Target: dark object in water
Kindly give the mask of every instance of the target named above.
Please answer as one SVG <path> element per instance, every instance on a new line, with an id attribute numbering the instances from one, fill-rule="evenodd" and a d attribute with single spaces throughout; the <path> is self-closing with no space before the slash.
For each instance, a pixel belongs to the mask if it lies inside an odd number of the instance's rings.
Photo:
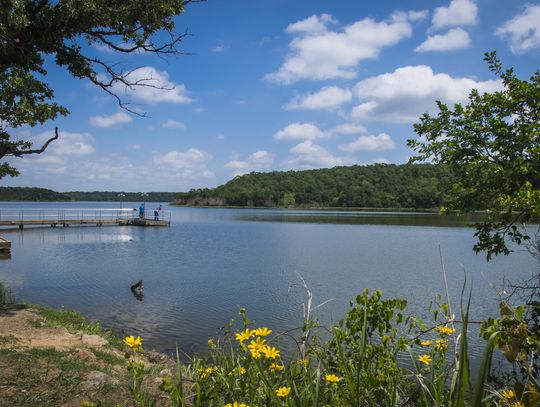
<path id="1" fill-rule="evenodd" d="M 143 288 L 144 288 L 143 284 L 143 280 L 139 280 L 138 282 L 131 286 L 131 290 L 136 299 L 140 301 L 142 300 L 144 296 L 144 293 Z"/>

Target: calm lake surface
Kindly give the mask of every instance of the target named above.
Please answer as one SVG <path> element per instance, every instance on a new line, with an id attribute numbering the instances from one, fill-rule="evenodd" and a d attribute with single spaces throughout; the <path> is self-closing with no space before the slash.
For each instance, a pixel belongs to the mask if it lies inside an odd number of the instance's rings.
<path id="1" fill-rule="evenodd" d="M 382 288 L 384 297 L 401 297 L 409 300 L 409 311 L 424 315 L 433 295 L 444 292 L 438 245 L 442 247 L 454 310 L 457 311 L 465 270 L 469 282 L 473 282 L 472 319 L 477 320 L 497 315 L 498 303 L 497 291 L 492 284 L 500 287 L 506 275 L 515 281 L 530 277 L 539 264 L 523 250 L 487 263 L 484 256 L 472 253 L 474 228 L 464 226 L 467 220 L 414 213 L 225 209 L 202 209 L 164 206 L 173 213 L 171 227 L 145 228 L 130 226 L 47 228 L 1 231 L 1 235 L 12 241 L 12 259 L 0 260 L 0 278 L 11 287 L 19 299 L 52 307 L 73 309 L 122 333 L 143 336 L 145 347 L 170 352 L 177 346 L 186 353 L 205 352 L 207 339 L 232 318 L 238 319 L 238 307 L 246 307 L 252 320 L 277 332 L 300 326 L 305 292 L 299 285 L 299 272 L 313 291 L 315 304 L 331 299 L 329 303 L 317 310 L 316 315 L 326 326 L 335 322 L 345 315 L 349 300 L 366 289 Z M 119 203 L 90 202 L 67 203 L 4 203 L 1 208 L 119 208 Z M 131 293 L 130 285 L 144 279 L 144 300 L 139 302 Z M 471 337 L 473 355 L 483 351 L 482 341 Z M 140 203 L 124 203 L 124 207 L 137 207 Z M 148 210 L 158 205 L 149 203 Z"/>

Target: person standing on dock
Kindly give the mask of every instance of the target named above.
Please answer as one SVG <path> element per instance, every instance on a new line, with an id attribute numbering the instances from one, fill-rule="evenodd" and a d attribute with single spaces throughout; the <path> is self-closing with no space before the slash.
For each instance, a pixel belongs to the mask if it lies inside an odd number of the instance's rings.
<path id="1" fill-rule="evenodd" d="M 160 218 L 161 211 L 163 210 L 161 203 L 154 211 L 154 220 L 158 221 Z"/>
<path id="2" fill-rule="evenodd" d="M 139 215 L 140 219 L 144 219 L 145 211 L 145 203 L 142 203 L 139 208 Z"/>

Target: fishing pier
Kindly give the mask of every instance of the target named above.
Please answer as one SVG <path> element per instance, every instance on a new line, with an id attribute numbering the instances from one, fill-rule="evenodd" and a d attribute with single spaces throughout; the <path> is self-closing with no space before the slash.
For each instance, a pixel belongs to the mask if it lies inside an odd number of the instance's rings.
<path id="1" fill-rule="evenodd" d="M 157 211 L 153 210 L 147 210 L 141 215 L 137 209 L 100 209 L 90 208 L 86 209 L 80 208 L 49 208 L 45 209 L 41 208 L 23 209 L 0 209 L 0 227 L 17 227 L 20 229 L 27 227 L 68 227 L 74 225 L 88 225 L 97 226 L 110 225 L 127 226 L 131 225 L 136 226 L 170 226 L 171 216 L 171 212 L 162 210 Z"/>

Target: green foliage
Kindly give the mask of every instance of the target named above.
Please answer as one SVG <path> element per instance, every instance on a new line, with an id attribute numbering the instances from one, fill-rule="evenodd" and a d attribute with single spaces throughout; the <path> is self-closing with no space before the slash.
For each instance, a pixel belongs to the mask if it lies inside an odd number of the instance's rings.
<path id="1" fill-rule="evenodd" d="M 485 251 L 489 260 L 493 254 L 510 253 L 505 241 L 506 237 L 519 244 L 530 238 L 526 230 L 518 226 L 540 217 L 540 71 L 536 72 L 528 81 L 519 79 L 511 68 L 504 71 L 494 52 L 486 54 L 485 59 L 491 70 L 501 79 L 504 90 L 481 94 L 475 90 L 471 92 L 467 105 L 456 104 L 453 109 L 438 101 L 439 114 L 433 117 L 426 113 L 414 127 L 420 139 L 408 140 L 408 145 L 419 153 L 411 162 L 429 160 L 447 165 L 454 177 L 454 181 L 447 195 L 447 207 L 466 212 L 481 209 L 490 209 L 490 217 L 476 226 L 478 241 L 474 247 L 475 252 Z"/>
<path id="2" fill-rule="evenodd" d="M 384 208 L 434 208 L 443 204 L 445 185 L 450 182 L 450 176 L 446 167 L 426 164 L 420 165 L 398 165 L 376 164 L 367 166 L 335 167 L 337 168 L 299 171 L 252 173 L 237 177 L 225 184 L 213 189 L 195 189 L 185 193 L 180 193 L 177 203 L 187 205 L 271 207 L 277 206 L 318 207 L 361 207 Z"/>
<path id="3" fill-rule="evenodd" d="M 508 362 L 512 364 L 514 373 L 511 384 L 514 391 L 519 397 L 526 400 L 525 406 L 539 405 L 540 401 L 540 362 L 539 358 L 540 352 L 540 327 L 538 320 L 540 313 L 539 302 L 531 301 L 527 307 L 521 306 L 513 307 L 504 300 L 500 305 L 500 319 L 489 319 L 482 324 L 481 333 L 485 339 L 490 338 L 494 333 L 498 333 L 494 342 Z"/>
<path id="4" fill-rule="evenodd" d="M 329 360 L 325 361 L 327 365 L 344 375 L 347 379 L 344 384 L 346 390 L 343 395 L 343 405 L 396 405 L 399 398 L 398 388 L 401 384 L 401 377 L 407 373 L 403 367 L 398 366 L 397 355 L 405 350 L 408 343 L 407 339 L 399 335 L 404 318 L 402 313 L 406 307 L 406 301 L 397 299 L 382 300 L 382 291 L 376 290 L 371 296 L 366 289 L 362 295 L 357 296 L 355 305 L 352 301 L 351 306 L 346 318 L 339 323 L 339 327 L 333 327 L 333 338 L 329 344 Z"/>
<path id="5" fill-rule="evenodd" d="M 48 189 L 38 188 L 16 187 L 0 187 L 0 201 L 70 201 L 72 200 L 69 196 Z"/>
<path id="6" fill-rule="evenodd" d="M 113 91 L 115 85 L 119 83 L 129 86 L 150 86 L 143 80 L 131 81 L 128 73 L 119 70 L 119 66 L 102 60 L 88 52 L 88 46 L 93 44 L 107 46 L 121 53 L 148 52 L 158 54 L 177 54 L 176 46 L 184 36 L 175 34 L 173 17 L 183 12 L 185 6 L 190 0 L 36 0 L 4 0 L 0 12 L 0 159 L 9 156 L 20 157 L 26 154 L 42 153 L 45 148 L 32 150 L 32 142 L 13 138 L 13 130 L 25 125 L 33 127 L 68 114 L 68 110 L 54 101 L 54 92 L 46 82 L 48 65 L 53 63 L 66 69 L 73 77 L 88 80 L 117 99 L 120 106 L 129 110 L 129 105 L 123 102 Z M 0 177 L 18 175 L 18 171 L 9 163 L 4 162 L 0 164 Z M 154 43 L 153 38 L 163 30 L 169 39 L 161 43 Z"/>

